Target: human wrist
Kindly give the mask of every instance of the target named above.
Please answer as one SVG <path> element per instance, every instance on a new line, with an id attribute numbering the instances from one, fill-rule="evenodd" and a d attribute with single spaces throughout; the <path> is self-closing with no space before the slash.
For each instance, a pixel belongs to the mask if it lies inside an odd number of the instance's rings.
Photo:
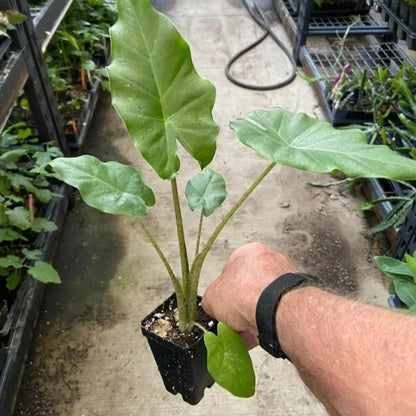
<path id="1" fill-rule="evenodd" d="M 282 350 L 279 338 L 276 319 L 277 311 L 281 300 L 284 295 L 289 292 L 300 286 L 313 284 L 317 282 L 316 277 L 301 273 L 285 273 L 270 283 L 263 291 L 257 303 L 256 310 L 256 321 L 259 344 L 263 349 L 276 358 L 288 358 L 284 351 Z"/>
<path id="2" fill-rule="evenodd" d="M 297 347 L 292 345 L 292 339 L 290 335 L 294 327 L 300 325 L 297 321 L 298 317 L 296 312 L 305 304 L 307 299 L 318 296 L 320 289 L 311 285 L 302 285 L 285 293 L 282 297 L 276 312 L 276 322 L 277 332 L 279 335 L 279 341 L 282 349 L 287 355 L 291 356 L 292 351 Z"/>

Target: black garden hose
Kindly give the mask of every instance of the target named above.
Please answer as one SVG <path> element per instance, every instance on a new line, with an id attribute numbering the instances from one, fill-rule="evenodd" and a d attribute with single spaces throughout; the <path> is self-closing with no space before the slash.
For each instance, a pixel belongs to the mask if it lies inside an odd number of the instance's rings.
<path id="1" fill-rule="evenodd" d="M 265 30 L 265 33 L 253 43 L 246 47 L 231 58 L 225 68 L 225 74 L 228 79 L 235 84 L 246 89 L 259 90 L 269 90 L 281 88 L 292 82 L 296 76 L 297 68 L 296 62 L 290 52 L 271 30 L 266 17 L 261 9 L 257 5 L 255 0 L 253 0 L 254 9 L 255 9 L 258 15 L 251 9 L 246 0 L 242 0 L 244 5 L 252 18 L 257 24 Z M 292 66 L 292 71 L 288 78 L 285 80 L 275 84 L 264 86 L 251 85 L 238 80 L 233 77 L 230 72 L 231 66 L 242 56 L 265 40 L 269 35 L 281 49 L 288 58 Z"/>

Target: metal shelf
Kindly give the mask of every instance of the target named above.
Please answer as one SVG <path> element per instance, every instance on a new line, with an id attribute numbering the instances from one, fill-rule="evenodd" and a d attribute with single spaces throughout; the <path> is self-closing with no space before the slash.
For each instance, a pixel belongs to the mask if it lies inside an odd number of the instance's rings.
<path id="1" fill-rule="evenodd" d="M 61 118 L 56 104 L 52 87 L 44 64 L 43 53 L 41 48 L 42 44 L 46 45 L 57 26 L 65 14 L 72 0 L 64 0 L 57 8 L 58 0 L 49 0 L 35 18 L 37 26 L 34 26 L 34 21 L 30 18 L 18 25 L 13 34 L 13 42 L 12 47 L 15 52 L 11 56 L 0 76 L 0 101 L 3 105 L 0 109 L 0 130 L 4 126 L 23 87 L 28 98 L 35 124 L 39 131 L 39 135 L 43 140 L 55 142 L 65 154 L 69 152 Z M 30 17 L 30 12 L 26 0 L 0 0 L 0 8 L 18 10 L 23 14 Z M 40 39 L 36 36 L 39 32 Z"/>
<path id="2" fill-rule="evenodd" d="M 36 35 L 41 44 L 41 50 L 44 52 L 69 8 L 74 0 L 49 0 L 38 14 L 33 19 Z"/>

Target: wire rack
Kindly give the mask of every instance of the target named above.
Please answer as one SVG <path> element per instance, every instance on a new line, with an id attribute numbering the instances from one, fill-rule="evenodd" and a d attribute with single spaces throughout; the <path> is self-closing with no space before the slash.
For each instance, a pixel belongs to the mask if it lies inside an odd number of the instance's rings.
<path id="1" fill-rule="evenodd" d="M 341 54 L 338 46 L 328 47 L 326 51 L 318 50 L 308 49 L 307 58 L 309 67 L 311 68 L 314 76 L 318 78 L 334 78 L 338 76 L 346 65 L 351 65 L 351 71 L 362 71 L 363 67 L 367 67 L 368 73 L 373 75 L 379 64 L 388 69 L 391 75 L 396 75 L 405 61 L 414 66 L 414 64 L 400 48 L 394 43 L 379 43 L 366 45 L 361 44 L 345 46 Z"/>
<path id="2" fill-rule="evenodd" d="M 366 66 L 368 76 L 373 75 L 379 65 L 387 68 L 392 76 L 397 74 L 405 61 L 409 64 L 415 66 L 414 62 L 404 53 L 396 43 L 379 43 L 375 44 L 357 44 L 345 45 L 341 54 L 339 46 L 327 46 L 324 50 L 304 47 L 302 50 L 302 62 L 305 72 L 310 76 L 319 80 L 313 84 L 319 96 L 320 100 L 326 110 L 331 121 L 334 125 L 365 122 L 366 118 L 365 114 L 361 115 L 357 114 L 339 115 L 343 112 L 334 112 L 332 106 L 327 97 L 328 89 L 328 81 L 333 80 L 338 76 L 347 65 L 351 65 L 351 71 L 356 74 L 361 73 Z"/>

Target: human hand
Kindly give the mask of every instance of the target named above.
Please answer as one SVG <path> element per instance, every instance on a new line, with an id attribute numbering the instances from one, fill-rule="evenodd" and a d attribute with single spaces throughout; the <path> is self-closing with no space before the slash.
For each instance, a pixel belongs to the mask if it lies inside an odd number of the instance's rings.
<path id="1" fill-rule="evenodd" d="M 241 335 L 249 350 L 258 344 L 257 337 L 258 333 L 255 315 L 257 302 L 263 290 L 278 277 L 286 273 L 294 272 L 294 269 L 286 257 L 269 249 L 261 243 L 249 243 L 233 252 L 219 277 L 209 285 L 202 299 L 202 306 L 205 311 L 214 318 L 225 323 Z"/>

